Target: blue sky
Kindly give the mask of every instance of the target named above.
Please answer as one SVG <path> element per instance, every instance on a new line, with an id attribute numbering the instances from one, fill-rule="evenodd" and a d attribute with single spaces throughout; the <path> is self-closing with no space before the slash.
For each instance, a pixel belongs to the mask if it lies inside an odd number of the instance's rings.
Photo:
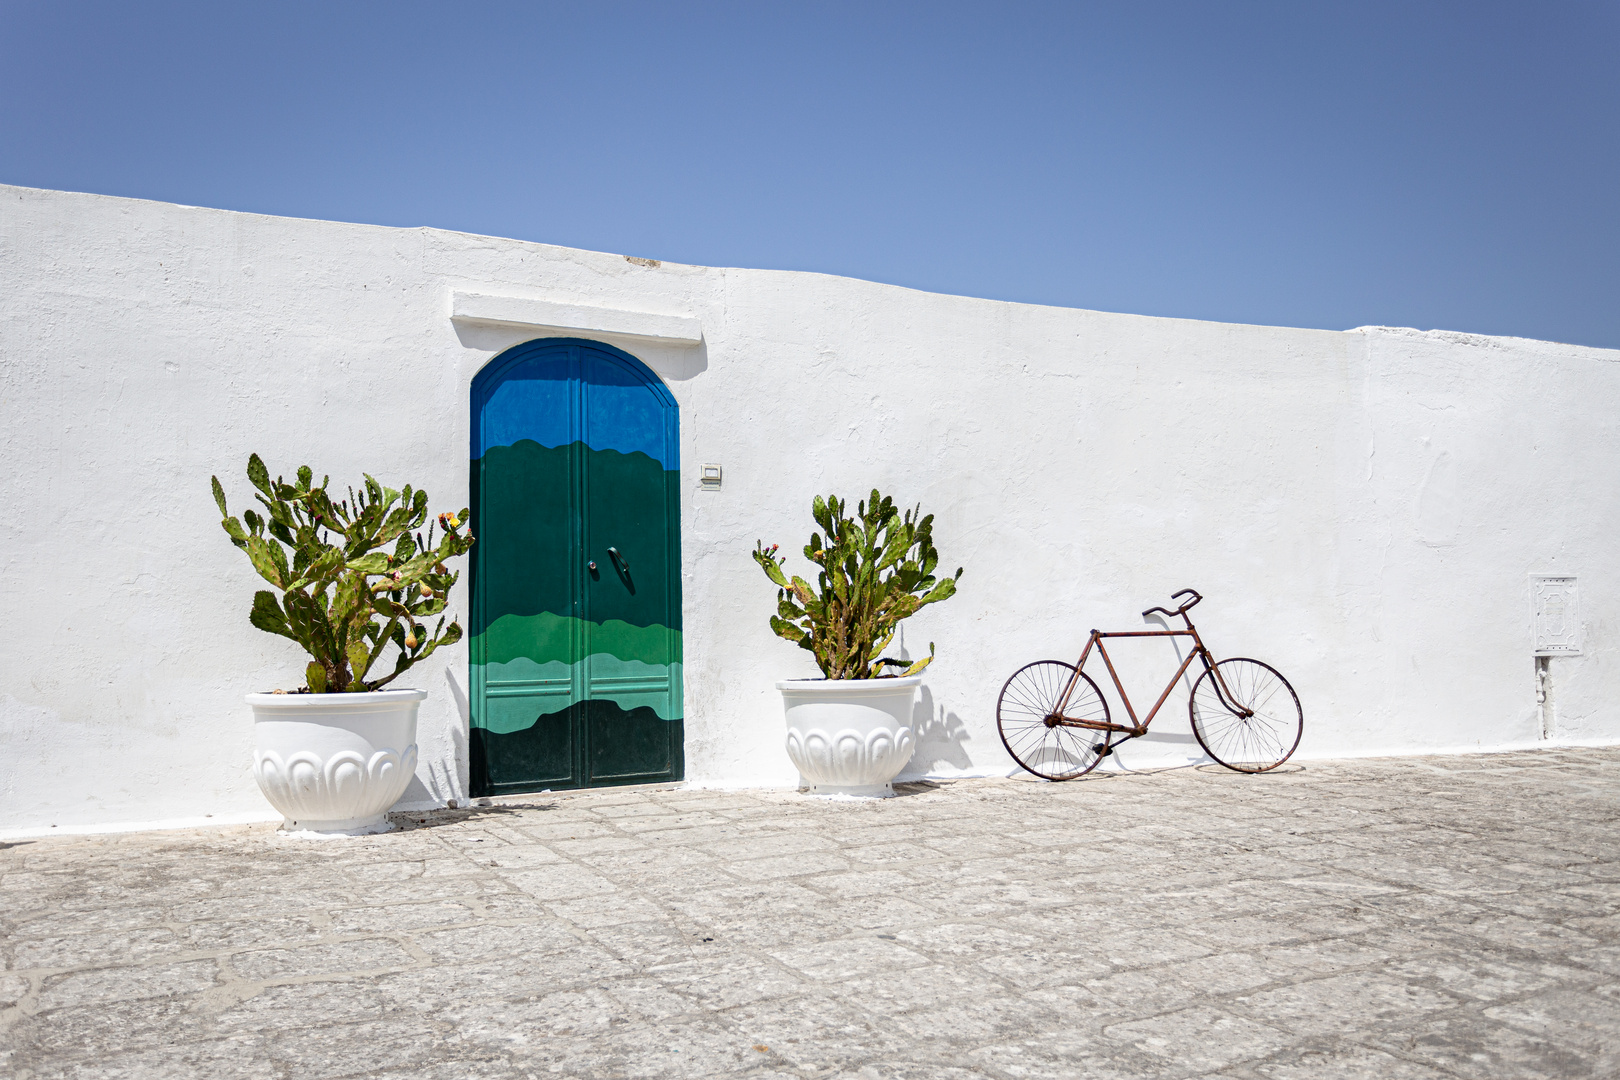
<path id="1" fill-rule="evenodd" d="M 268 213 L 405 226 L 428 225 L 692 263 L 814 270 L 974 296 L 1159 315 L 1330 328 L 1376 323 L 1620 345 L 1620 3 L 1321 3 L 915 4 L 81 3 L 0 1 L 0 181 Z"/>

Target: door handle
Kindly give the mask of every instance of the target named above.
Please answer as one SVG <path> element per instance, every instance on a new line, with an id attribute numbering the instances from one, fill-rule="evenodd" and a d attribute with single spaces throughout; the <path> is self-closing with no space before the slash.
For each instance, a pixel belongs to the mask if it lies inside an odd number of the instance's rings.
<path id="1" fill-rule="evenodd" d="M 627 562 L 617 548 L 611 546 L 606 550 L 623 572 L 628 573 L 630 568 Z"/>

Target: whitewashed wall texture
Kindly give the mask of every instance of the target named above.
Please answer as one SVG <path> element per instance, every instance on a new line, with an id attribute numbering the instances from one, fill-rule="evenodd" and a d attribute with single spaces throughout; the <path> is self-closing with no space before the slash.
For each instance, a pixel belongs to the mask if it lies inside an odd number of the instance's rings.
<path id="1" fill-rule="evenodd" d="M 1620 742 L 1616 561 L 1620 553 L 1620 351 L 1385 327 L 1333 332 L 1151 318 L 957 298 L 817 274 L 691 267 L 457 233 L 299 220 L 0 186 L 1 605 L 8 623 L 0 653 L 0 831 L 272 818 L 253 782 L 247 692 L 297 682 L 303 662 L 293 644 L 252 630 L 245 617 L 257 578 L 220 530 L 206 482 L 216 472 L 241 503 L 250 451 L 285 473 L 304 463 L 345 482 L 363 472 L 427 487 L 438 510 L 466 505 L 470 379 L 500 350 L 540 335 L 597 337 L 632 352 L 662 376 L 681 405 L 688 779 L 701 784 L 793 785 L 775 679 L 815 674 L 809 656 L 769 633 L 774 593 L 747 555 L 756 539 L 802 547 L 814 493 L 863 494 L 874 486 L 937 515 L 936 541 L 948 568 L 966 566 L 957 599 L 928 609 L 905 629 L 912 655 L 938 645 L 917 713 L 922 737 L 909 774 L 1006 773 L 1012 766 L 995 736 L 994 703 L 1002 681 L 1026 660 L 1076 657 L 1090 628 L 1144 628 L 1139 612 L 1189 585 L 1206 595 L 1195 616 L 1215 652 L 1266 659 L 1292 679 L 1307 719 L 1299 758 L 1485 750 L 1553 742 Z M 406 805 L 466 798 L 466 652 L 458 647 L 411 672 L 423 689 L 420 766 Z M 1556 713 L 1542 731 L 1530 590 L 1532 574 L 1578 578 L 1582 653 L 1545 660 Z M 1183 700 L 1173 699 L 1149 736 L 1125 747 L 1117 762 L 1132 769 L 1197 760 Z M 1150 703 L 1176 658 L 1163 640 L 1119 649 L 1123 674 Z M 698 467 L 724 465 L 721 490 L 700 491 Z"/>

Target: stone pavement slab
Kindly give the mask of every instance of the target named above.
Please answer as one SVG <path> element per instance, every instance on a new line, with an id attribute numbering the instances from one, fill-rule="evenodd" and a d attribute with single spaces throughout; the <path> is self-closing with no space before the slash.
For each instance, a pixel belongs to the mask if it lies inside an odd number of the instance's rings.
<path id="1" fill-rule="evenodd" d="M 429 1078 L 848 1077 L 863 1080 L 1018 1080 L 1048 1077 L 1285 1080 L 1309 1078 L 1612 1077 L 1620 1074 L 1620 749 L 1564 749 L 1500 755 L 1313 763 L 1254 778 L 1207 767 L 1051 784 L 1016 779 L 909 785 L 891 801 L 825 801 L 791 793 L 642 789 L 547 794 L 483 808 L 397 816 L 397 832 L 316 842 L 279 836 L 269 825 L 0 843 L 0 1074 L 26 1080 L 104 1077 Z"/>

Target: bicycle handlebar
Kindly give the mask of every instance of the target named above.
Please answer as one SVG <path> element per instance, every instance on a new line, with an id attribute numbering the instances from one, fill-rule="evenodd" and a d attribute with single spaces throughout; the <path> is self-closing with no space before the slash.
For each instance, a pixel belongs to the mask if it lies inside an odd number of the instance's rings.
<path id="1" fill-rule="evenodd" d="M 1189 594 L 1193 598 L 1182 604 L 1178 609 L 1171 611 L 1161 607 L 1155 607 L 1148 609 L 1141 614 L 1144 618 L 1156 612 L 1172 617 L 1184 614 L 1202 600 L 1202 596 L 1193 589 L 1187 588 L 1172 594 L 1172 600 Z"/>

